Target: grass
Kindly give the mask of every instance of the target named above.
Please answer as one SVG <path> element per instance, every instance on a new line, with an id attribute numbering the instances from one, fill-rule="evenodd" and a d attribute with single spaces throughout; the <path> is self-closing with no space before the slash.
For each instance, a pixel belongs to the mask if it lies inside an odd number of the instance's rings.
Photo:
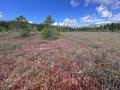
<path id="1" fill-rule="evenodd" d="M 39 33 L 35 35 L 32 35 L 26 38 L 22 38 L 18 36 L 20 35 L 15 33 L 8 34 L 10 33 L 0 33 L 0 90 L 119 90 L 120 88 L 120 33 L 104 32 L 64 32 L 59 40 L 47 41 L 49 40 L 42 40 Z"/>

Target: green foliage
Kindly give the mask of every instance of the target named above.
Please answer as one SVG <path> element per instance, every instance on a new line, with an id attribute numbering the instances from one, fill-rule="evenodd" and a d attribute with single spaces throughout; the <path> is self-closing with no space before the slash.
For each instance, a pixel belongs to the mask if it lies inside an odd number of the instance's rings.
<path id="1" fill-rule="evenodd" d="M 31 30 L 29 29 L 21 29 L 20 31 L 19 29 L 20 36 L 24 37 L 28 37 L 30 34 Z"/>
<path id="2" fill-rule="evenodd" d="M 37 26 L 33 26 L 33 31 L 37 32 L 36 31 L 38 30 Z"/>
<path id="3" fill-rule="evenodd" d="M 15 32 L 11 29 L 9 29 L 8 32 L 10 34 L 11 34 Z"/>
<path id="4" fill-rule="evenodd" d="M 50 32 L 47 28 L 43 28 L 41 31 L 41 37 L 44 39 L 48 39 L 50 36 Z"/>
<path id="5" fill-rule="evenodd" d="M 5 27 L 0 27 L 0 32 L 5 31 L 6 31 Z"/>
<path id="6" fill-rule="evenodd" d="M 19 21 L 23 21 L 23 22 L 27 21 L 25 17 L 21 15 L 21 16 L 16 17 L 16 19 L 14 20 Z"/>
<path id="7" fill-rule="evenodd" d="M 60 37 L 60 34 L 58 30 L 57 29 L 49 30 L 47 28 L 43 28 L 45 29 L 42 29 L 41 33 L 41 37 L 44 39 L 50 39 L 48 40 L 57 39 Z"/>
<path id="8" fill-rule="evenodd" d="M 51 29 L 51 34 L 52 34 L 51 38 L 54 39 L 58 39 L 60 37 L 60 33 L 57 29 L 53 29 L 52 31 Z"/>
<path id="9" fill-rule="evenodd" d="M 44 22 L 45 25 L 48 26 L 50 26 L 53 22 L 54 24 L 54 21 L 51 16 L 47 16 L 47 17 Z"/>
<path id="10" fill-rule="evenodd" d="M 11 21 L 10 24 L 10 28 L 15 30 L 23 28 L 21 29 L 25 29 L 29 27 L 29 23 L 28 22 L 18 21 Z"/>
<path id="11" fill-rule="evenodd" d="M 9 25 L 7 21 L 0 21 L 0 32 L 5 31 L 6 31 L 10 28 L 9 27 L 8 25 Z"/>
<path id="12" fill-rule="evenodd" d="M 45 23 L 39 24 L 37 24 L 33 23 L 35 24 L 31 23 L 31 25 L 24 16 L 19 16 L 14 19 L 16 20 L 4 21 L 0 21 L 0 32 L 5 32 L 11 30 L 17 31 L 22 29 L 26 30 L 25 29 L 27 30 L 30 29 L 34 31 L 40 31 L 44 28 L 46 27 L 49 31 L 50 30 L 54 28 L 55 28 L 60 31 L 63 32 L 70 31 L 68 32 L 79 31 L 96 32 L 100 31 L 98 32 L 120 32 L 120 23 L 114 23 L 102 25 L 97 26 L 93 25 L 85 27 L 77 27 L 77 28 L 65 26 L 52 26 L 52 25 L 54 22 L 53 18 L 51 16 L 47 16 L 47 17 L 44 22 Z"/>
<path id="13" fill-rule="evenodd" d="M 54 21 L 51 16 L 49 16 L 45 19 L 44 23 L 45 27 L 43 28 L 41 32 L 41 36 L 43 39 L 47 39 L 51 40 L 54 39 L 58 39 L 60 35 L 59 31 L 50 25 L 53 23 L 54 23 Z"/>
<path id="14" fill-rule="evenodd" d="M 44 27 L 44 24 L 33 24 L 35 23 L 31 24 L 31 25 L 33 28 L 33 30 L 35 26 L 37 29 L 37 31 L 41 31 Z"/>
<path id="15" fill-rule="evenodd" d="M 36 25 L 38 29 L 38 31 L 40 31 L 44 28 L 44 24 L 38 24 Z"/>

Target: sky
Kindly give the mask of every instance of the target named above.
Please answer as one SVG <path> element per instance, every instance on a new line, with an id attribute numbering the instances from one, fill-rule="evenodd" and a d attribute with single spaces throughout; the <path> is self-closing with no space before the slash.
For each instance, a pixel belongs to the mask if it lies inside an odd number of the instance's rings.
<path id="1" fill-rule="evenodd" d="M 120 23 L 120 0 L 0 0 L 0 20 L 14 20 L 15 18 L 16 17 L 21 15 L 25 16 L 27 20 L 31 23 L 43 23 L 45 19 L 48 15 L 51 15 L 55 21 L 56 22 L 52 25 L 68 26 L 75 27 L 92 25 L 96 25 L 110 23 Z"/>

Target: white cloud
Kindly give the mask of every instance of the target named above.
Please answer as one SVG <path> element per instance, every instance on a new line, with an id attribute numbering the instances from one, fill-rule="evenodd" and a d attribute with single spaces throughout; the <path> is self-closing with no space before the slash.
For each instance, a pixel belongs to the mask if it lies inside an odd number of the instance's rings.
<path id="1" fill-rule="evenodd" d="M 110 0 L 85 0 L 85 3 L 86 5 L 96 3 L 102 5 L 109 5 L 110 4 Z"/>
<path id="2" fill-rule="evenodd" d="M 92 23 L 93 21 L 93 17 L 92 17 L 88 15 L 89 16 L 87 16 L 80 18 L 80 21 L 83 22 L 88 23 Z"/>
<path id="3" fill-rule="evenodd" d="M 76 27 L 77 25 L 77 20 L 75 19 L 66 18 L 63 22 L 59 22 L 59 23 L 56 22 L 52 25 L 59 26 L 63 26 Z"/>
<path id="4" fill-rule="evenodd" d="M 100 25 L 110 23 L 114 22 L 112 23 L 120 23 L 120 13 L 116 14 L 113 14 L 112 17 L 106 18 L 102 18 L 104 17 L 99 18 L 95 16 L 92 16 L 88 15 L 81 18 L 80 17 L 80 22 L 85 24 L 88 25 L 98 25 L 96 24 Z"/>
<path id="5" fill-rule="evenodd" d="M 77 20 L 75 19 L 71 19 L 67 18 L 62 22 L 58 24 L 62 26 L 65 25 L 63 26 L 68 26 L 73 27 L 77 25 Z"/>
<path id="6" fill-rule="evenodd" d="M 27 21 L 31 24 L 32 24 L 32 21 Z"/>
<path id="7" fill-rule="evenodd" d="M 117 14 L 112 17 L 112 21 L 116 23 L 120 23 L 120 13 L 118 14 Z"/>
<path id="8" fill-rule="evenodd" d="M 101 5 L 100 6 L 96 8 L 97 12 L 103 16 L 101 17 L 107 18 L 108 17 L 112 17 L 112 12 L 111 11 L 107 11 L 109 10 L 105 7 Z"/>
<path id="9" fill-rule="evenodd" d="M 78 0 L 71 0 L 70 3 L 72 7 L 76 7 L 80 5 L 79 4 Z"/>
<path id="10" fill-rule="evenodd" d="M 3 13 L 1 11 L 0 13 L 0 19 L 4 18 L 3 17 Z"/>
<path id="11" fill-rule="evenodd" d="M 55 22 L 51 25 L 56 26 L 59 24 L 56 22 Z"/>
<path id="12" fill-rule="evenodd" d="M 113 9 L 120 9 L 120 0 L 85 0 L 85 5 L 94 4 L 95 3 L 99 5 L 101 5 L 112 8 Z"/>
<path id="13" fill-rule="evenodd" d="M 111 23 L 109 20 L 107 21 L 104 19 L 91 16 L 87 15 L 89 16 L 87 16 L 80 18 L 80 22 L 85 23 L 89 25 L 104 24 L 109 23 Z"/>

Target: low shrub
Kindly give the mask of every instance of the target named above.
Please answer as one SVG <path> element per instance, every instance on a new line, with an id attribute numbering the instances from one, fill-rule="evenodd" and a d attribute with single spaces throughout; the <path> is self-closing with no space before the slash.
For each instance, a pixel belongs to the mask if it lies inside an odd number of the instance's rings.
<path id="1" fill-rule="evenodd" d="M 41 33 L 41 37 L 44 39 L 50 39 L 48 40 L 57 39 L 60 37 L 60 34 L 58 30 L 57 29 L 49 30 L 47 28 L 43 28 L 45 29 L 42 29 Z"/>
<path id="2" fill-rule="evenodd" d="M 41 36 L 44 40 L 45 39 L 49 38 L 50 33 L 48 29 L 47 28 L 43 28 L 41 32 Z"/>
<path id="3" fill-rule="evenodd" d="M 30 36 L 35 36 L 36 34 L 36 32 L 32 32 L 34 31 L 30 32 Z"/>
<path id="4" fill-rule="evenodd" d="M 52 35 L 52 39 L 58 39 L 60 36 L 60 32 L 56 29 L 54 29 L 51 31 Z"/>
<path id="5" fill-rule="evenodd" d="M 23 30 L 19 30 L 20 36 L 24 37 L 28 37 L 30 34 L 31 30 L 29 29 L 21 29 Z"/>
<path id="6" fill-rule="evenodd" d="M 6 30 L 6 28 L 2 27 L 0 27 L 0 32 L 5 32 Z"/>
<path id="7" fill-rule="evenodd" d="M 14 31 L 15 30 L 9 29 L 7 32 L 10 34 L 12 34 Z"/>

